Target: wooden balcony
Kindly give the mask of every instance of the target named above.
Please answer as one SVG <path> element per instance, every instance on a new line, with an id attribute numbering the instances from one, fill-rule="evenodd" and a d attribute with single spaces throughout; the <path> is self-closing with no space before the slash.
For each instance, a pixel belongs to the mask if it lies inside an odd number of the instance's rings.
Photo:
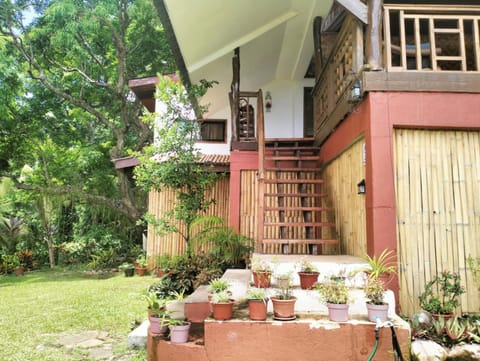
<path id="1" fill-rule="evenodd" d="M 480 92 L 480 6 L 442 5 L 393 5 L 385 4 L 383 8 L 383 18 L 374 19 L 371 14 L 381 12 L 369 11 L 369 24 L 365 25 L 358 19 L 350 14 L 346 17 L 333 45 L 327 47 L 331 50 L 317 79 L 313 94 L 314 98 L 315 116 L 314 130 L 317 143 L 322 143 L 343 118 L 352 111 L 365 94 L 372 91 L 410 91 L 447 92 L 465 92 L 476 93 Z M 376 21 L 379 29 L 383 29 L 380 39 L 372 30 Z"/>

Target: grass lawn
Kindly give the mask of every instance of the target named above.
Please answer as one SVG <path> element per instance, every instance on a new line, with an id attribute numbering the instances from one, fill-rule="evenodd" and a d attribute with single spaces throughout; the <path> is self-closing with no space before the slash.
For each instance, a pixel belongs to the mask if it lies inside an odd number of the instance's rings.
<path id="1" fill-rule="evenodd" d="M 125 345 L 132 321 L 146 319 L 146 303 L 139 295 L 156 280 L 149 276 L 127 278 L 119 274 L 105 280 L 86 276 L 81 272 L 57 270 L 27 272 L 23 278 L 14 275 L 0 276 L 0 361 L 58 361 L 89 360 L 87 353 L 76 350 L 68 352 L 64 347 L 59 347 L 58 340 L 60 336 L 73 334 L 88 330 L 108 331 L 110 337 L 118 341 L 114 349 L 115 357 L 132 352 Z M 145 351 L 138 351 L 133 360 L 137 361 L 145 360 Z"/>

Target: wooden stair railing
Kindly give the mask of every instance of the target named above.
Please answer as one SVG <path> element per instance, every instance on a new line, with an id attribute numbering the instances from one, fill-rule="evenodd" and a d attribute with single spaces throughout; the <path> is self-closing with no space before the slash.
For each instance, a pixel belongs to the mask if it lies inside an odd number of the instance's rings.
<path id="1" fill-rule="evenodd" d="M 322 200 L 326 195 L 320 191 L 323 180 L 317 178 L 320 169 L 317 165 L 319 148 L 312 146 L 313 139 L 284 139 L 266 140 L 259 135 L 263 132 L 263 123 L 258 122 L 258 126 L 262 128 L 258 133 L 259 149 L 259 162 L 258 233 L 257 252 L 266 253 L 281 253 L 308 253 L 317 254 L 323 245 L 337 245 L 339 240 L 322 237 L 324 228 L 335 227 L 335 223 L 322 221 L 322 213 L 332 211 L 332 209 L 322 206 Z"/>

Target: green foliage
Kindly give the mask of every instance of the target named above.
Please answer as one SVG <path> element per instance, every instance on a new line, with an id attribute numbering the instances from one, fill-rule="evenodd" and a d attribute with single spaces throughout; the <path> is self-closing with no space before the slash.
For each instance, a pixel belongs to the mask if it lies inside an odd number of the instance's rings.
<path id="1" fill-rule="evenodd" d="M 460 275 L 449 271 L 444 271 L 439 275 L 438 275 L 424 286 L 424 291 L 420 294 L 419 299 L 420 307 L 424 310 L 436 314 L 443 314 L 452 313 L 459 305 L 459 296 L 465 292 L 465 290 L 461 283 Z"/>
<path id="2" fill-rule="evenodd" d="M 348 304 L 349 298 L 348 289 L 344 281 L 337 281 L 329 280 L 322 283 L 318 283 L 315 287 L 319 292 L 323 301 L 327 303 L 338 304 Z"/>
<path id="3" fill-rule="evenodd" d="M 156 284 L 152 285 L 150 290 L 156 292 L 158 297 L 167 299 L 175 298 L 177 293 L 191 294 L 200 284 L 207 284 L 212 279 L 220 277 L 223 272 L 221 260 L 216 259 L 211 255 L 205 255 L 201 254 L 190 256 L 186 255 L 182 256 L 178 256 L 173 259 L 166 275 L 159 280 Z"/>
<path id="4" fill-rule="evenodd" d="M 198 217 L 192 222 L 191 226 L 192 244 L 197 245 L 210 245 L 209 252 L 213 254 L 215 258 L 222 259 L 228 265 L 237 265 L 242 261 L 246 261 L 253 250 L 253 239 L 242 235 L 235 231 L 230 227 L 226 226 L 224 220 L 215 216 L 205 216 L 203 217 Z"/>
<path id="5" fill-rule="evenodd" d="M 368 300 L 368 302 L 376 305 L 380 305 L 385 304 L 384 299 L 385 292 L 383 283 L 380 279 L 371 277 L 367 279 L 367 281 L 364 290 L 365 296 Z"/>
<path id="6" fill-rule="evenodd" d="M 217 293 L 228 290 L 229 285 L 227 280 L 220 278 L 214 278 L 209 282 L 208 289 L 210 293 Z"/>
<path id="7" fill-rule="evenodd" d="M 310 262 L 305 258 L 304 258 L 300 261 L 299 266 L 299 272 L 306 273 L 314 273 L 318 272 L 318 269 Z"/>
<path id="8" fill-rule="evenodd" d="M 212 299 L 212 303 L 226 303 L 230 302 L 230 294 L 225 290 L 213 294 Z"/>
<path id="9" fill-rule="evenodd" d="M 156 125 L 156 141 L 154 145 L 144 149 L 143 153 L 138 155 L 141 163 L 135 170 L 135 176 L 137 183 L 146 191 L 153 190 L 171 189 L 175 191 L 177 201 L 173 206 L 172 210 L 162 215 L 157 219 L 151 216 L 146 220 L 153 225 L 159 233 L 176 232 L 182 236 L 187 246 L 187 252 L 191 252 L 190 242 L 191 238 L 191 225 L 201 212 L 205 211 L 214 200 L 206 198 L 205 192 L 214 185 L 218 175 L 199 162 L 200 154 L 196 147 L 196 143 L 199 132 L 198 123 L 195 119 L 195 114 L 200 115 L 206 110 L 192 103 L 191 99 L 203 96 L 212 83 L 204 81 L 199 85 L 193 85 L 188 94 L 180 83 L 174 81 L 168 77 L 160 77 L 159 83 L 157 87 L 157 96 L 164 105 L 165 111 L 159 114 L 159 121 Z M 184 228 L 178 225 L 183 224 Z"/>
<path id="10" fill-rule="evenodd" d="M 263 300 L 267 299 L 267 295 L 265 289 L 261 288 L 252 287 L 247 290 L 247 294 L 246 295 L 247 299 L 252 300 Z"/>
<path id="11" fill-rule="evenodd" d="M 366 271 L 370 278 L 378 278 L 382 274 L 392 273 L 396 272 L 395 259 L 394 254 L 392 250 L 384 249 L 378 257 L 374 256 L 371 257 L 367 255 L 365 257 L 366 262 L 368 263 L 369 267 Z"/>

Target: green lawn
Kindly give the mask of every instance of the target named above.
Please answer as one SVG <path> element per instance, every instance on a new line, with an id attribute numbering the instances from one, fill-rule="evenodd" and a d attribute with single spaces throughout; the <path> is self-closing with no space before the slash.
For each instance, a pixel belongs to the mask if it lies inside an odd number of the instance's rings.
<path id="1" fill-rule="evenodd" d="M 14 275 L 0 276 L 0 361 L 57 361 L 89 360 L 84 352 L 67 352 L 58 346 L 58 338 L 62 335 L 72 334 L 87 330 L 107 331 L 111 337 L 118 341 L 118 345 L 114 348 L 116 356 L 132 352 L 125 345 L 132 321 L 145 319 L 147 306 L 140 296 L 142 291 L 156 280 L 150 276 L 127 278 L 120 274 L 106 279 L 87 277 L 81 272 L 51 270 L 26 273 L 25 277 L 18 277 Z M 139 351 L 133 360 L 145 360 L 145 351 Z"/>

